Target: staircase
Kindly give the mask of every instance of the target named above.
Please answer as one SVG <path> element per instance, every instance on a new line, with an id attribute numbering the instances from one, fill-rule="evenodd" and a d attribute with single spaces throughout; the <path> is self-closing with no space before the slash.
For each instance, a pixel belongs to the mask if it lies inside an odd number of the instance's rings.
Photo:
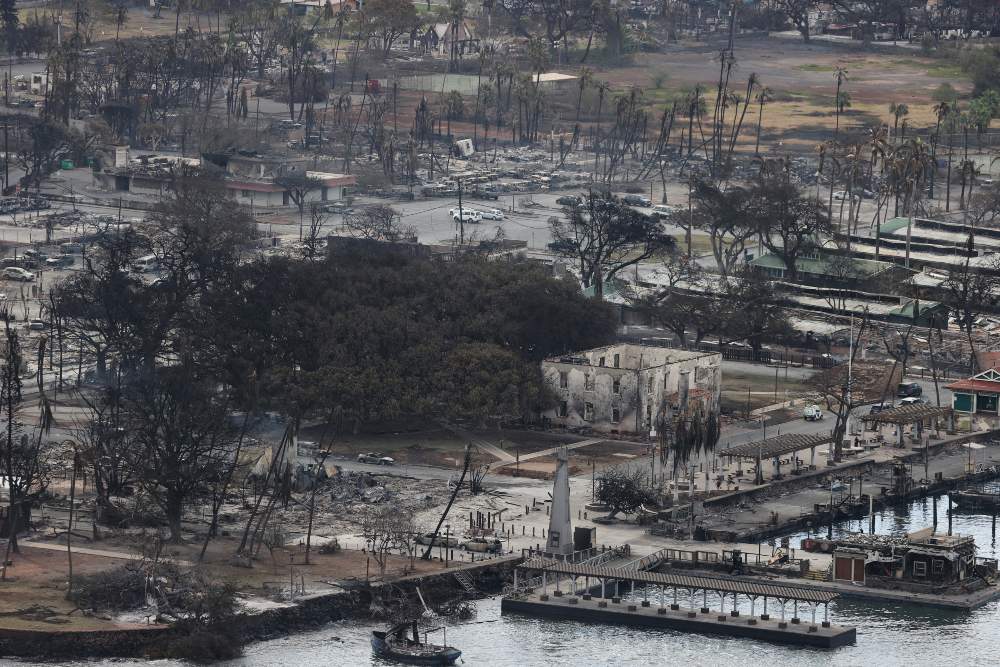
<path id="1" fill-rule="evenodd" d="M 823 570 L 810 570 L 803 575 L 803 578 L 818 581 L 825 582 L 831 580 L 831 573 L 832 565 Z"/>
<path id="2" fill-rule="evenodd" d="M 469 596 L 476 596 L 477 592 L 472 581 L 466 573 L 461 571 L 457 571 L 452 574 Z"/>

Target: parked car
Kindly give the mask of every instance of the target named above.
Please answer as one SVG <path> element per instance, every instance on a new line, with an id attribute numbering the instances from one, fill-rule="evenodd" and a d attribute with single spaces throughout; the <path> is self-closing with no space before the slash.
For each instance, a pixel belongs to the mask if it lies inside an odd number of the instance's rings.
<path id="1" fill-rule="evenodd" d="M 910 382 L 908 383 L 899 383 L 897 390 L 897 397 L 918 397 L 922 395 L 922 386 L 915 382 Z"/>
<path id="2" fill-rule="evenodd" d="M 455 537 L 448 535 L 446 540 L 446 536 L 444 533 L 440 533 L 435 537 L 433 532 L 418 535 L 415 540 L 418 544 L 425 545 L 432 545 L 432 541 L 435 546 L 445 546 L 454 548 L 459 546 L 459 540 Z"/>
<path id="3" fill-rule="evenodd" d="M 323 209 L 323 211 L 329 213 L 342 214 L 346 215 L 352 213 L 354 209 L 344 202 L 336 202 L 326 205 Z"/>
<path id="4" fill-rule="evenodd" d="M 837 191 L 833 193 L 833 199 L 839 201 L 846 201 L 852 198 L 855 202 L 860 201 L 861 197 L 856 194 L 852 195 L 845 191 Z"/>
<path id="5" fill-rule="evenodd" d="M 477 188 L 472 194 L 473 198 L 495 200 L 499 199 L 500 194 L 498 191 L 488 188 Z"/>
<path id="6" fill-rule="evenodd" d="M 8 267 L 3 270 L 3 277 L 7 279 L 26 282 L 30 282 L 35 280 L 35 276 L 32 272 L 20 267 Z"/>
<path id="7" fill-rule="evenodd" d="M 661 219 L 670 217 L 680 210 L 678 207 L 660 204 L 653 207 L 653 216 Z"/>
<path id="8" fill-rule="evenodd" d="M 395 461 L 393 458 L 381 455 L 380 453 L 369 452 L 369 453 L 358 454 L 357 461 L 363 463 L 379 465 L 394 465 Z"/>
<path id="9" fill-rule="evenodd" d="M 48 328 L 48 324 L 44 320 L 38 319 L 32 319 L 29 323 L 29 330 L 40 331 L 44 330 Z"/>
<path id="10" fill-rule="evenodd" d="M 464 546 L 467 551 L 478 553 L 502 553 L 503 546 L 499 539 L 477 538 L 467 541 Z"/>
<path id="11" fill-rule="evenodd" d="M 912 396 L 900 400 L 899 404 L 900 406 L 907 405 L 923 404 L 927 402 L 924 399 L 919 397 Z"/>
<path id="12" fill-rule="evenodd" d="M 74 265 L 74 256 L 69 254 L 63 254 L 53 257 L 47 258 L 45 261 L 45 265 L 50 268 L 61 268 Z"/>
<path id="13" fill-rule="evenodd" d="M 501 210 L 494 208 L 478 211 L 480 214 L 482 219 L 486 220 L 490 220 L 499 221 L 504 219 L 504 214 Z"/>
<path id="14" fill-rule="evenodd" d="M 872 405 L 869 411 L 869 414 L 877 414 L 883 411 L 891 409 L 894 407 L 891 403 L 887 404 L 878 404 Z"/>
<path id="15" fill-rule="evenodd" d="M 807 421 L 813 421 L 822 420 L 824 416 L 823 410 L 817 405 L 813 404 L 805 407 L 803 411 L 803 418 Z"/>
<path id="16" fill-rule="evenodd" d="M 61 243 L 59 247 L 62 253 L 67 254 L 77 254 L 82 253 L 83 249 L 82 243 L 72 242 Z"/>
<path id="17" fill-rule="evenodd" d="M 572 195 L 565 195 L 556 199 L 556 204 L 563 206 L 579 206 L 582 202 L 582 198 L 578 196 Z"/>
<path id="18" fill-rule="evenodd" d="M 642 195 L 634 194 L 627 194 L 622 197 L 622 201 L 626 204 L 632 206 L 648 207 L 652 206 L 652 201 L 648 198 Z"/>

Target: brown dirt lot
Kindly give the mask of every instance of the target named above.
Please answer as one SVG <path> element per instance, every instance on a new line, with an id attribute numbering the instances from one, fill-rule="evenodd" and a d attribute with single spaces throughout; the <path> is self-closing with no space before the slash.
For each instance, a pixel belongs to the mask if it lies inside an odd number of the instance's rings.
<path id="1" fill-rule="evenodd" d="M 64 552 L 37 549 L 24 546 L 19 553 L 12 556 L 13 565 L 8 568 L 6 581 L 0 584 L 0 627 L 19 629 L 48 630 L 88 630 L 130 626 L 75 612 L 71 616 L 74 606 L 65 597 L 68 574 L 67 558 Z M 76 553 L 73 558 L 74 573 L 82 575 L 102 571 L 122 564 L 126 560 L 87 555 Z"/>
<path id="2" fill-rule="evenodd" d="M 930 126 L 933 122 L 931 93 L 941 84 L 947 82 L 960 92 L 968 92 L 972 87 L 958 68 L 942 60 L 914 54 L 880 54 L 863 52 L 860 45 L 853 51 L 819 43 L 808 44 L 779 38 L 740 39 L 735 46 L 737 62 L 730 79 L 730 88 L 741 92 L 750 73 L 756 73 L 761 83 L 772 90 L 776 100 L 765 107 L 763 133 L 791 139 L 812 140 L 811 127 L 829 134 L 834 124 L 832 104 L 836 93 L 835 69 L 842 66 L 849 76 L 843 89 L 851 95 L 851 106 L 841 120 L 842 129 L 865 124 L 874 120 L 893 124 L 888 106 L 892 102 L 909 104 L 908 123 L 912 126 Z M 719 62 L 715 45 L 674 46 L 661 53 L 637 55 L 633 67 L 597 70 L 596 76 L 611 82 L 614 89 L 626 89 L 634 84 L 647 90 L 647 97 L 667 99 L 698 84 L 708 88 L 709 106 L 714 98 L 713 89 L 718 78 Z M 654 90 L 653 78 L 663 72 L 668 78 L 661 90 Z M 793 128 L 800 130 L 796 138 Z"/>

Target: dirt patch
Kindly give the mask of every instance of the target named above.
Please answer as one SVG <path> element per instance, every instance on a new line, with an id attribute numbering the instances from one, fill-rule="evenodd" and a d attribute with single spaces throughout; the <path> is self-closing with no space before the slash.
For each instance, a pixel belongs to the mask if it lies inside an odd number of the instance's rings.
<path id="1" fill-rule="evenodd" d="M 580 441 L 582 437 L 570 434 L 533 431 L 494 431 L 477 431 L 476 436 L 495 444 L 503 450 L 522 455 L 529 454 Z"/>
<path id="2" fill-rule="evenodd" d="M 14 554 L 12 558 L 13 564 L 8 568 L 6 581 L 0 585 L 0 627 L 29 630 L 92 630 L 134 627 L 134 623 L 124 623 L 83 613 L 65 598 L 68 579 L 68 560 L 65 552 L 33 548 L 29 546 L 22 546 L 20 554 Z M 91 574 L 119 566 L 126 560 L 73 553 L 74 575 Z"/>
<path id="3" fill-rule="evenodd" d="M 341 436 L 327 447 L 334 455 L 353 459 L 360 453 L 375 452 L 394 458 L 400 464 L 432 465 L 446 467 L 460 467 L 466 442 L 462 439 L 443 429 L 429 429 L 416 431 L 380 433 L 365 433 Z M 324 429 L 320 426 L 302 430 L 302 440 L 319 440 Z"/>
<path id="4" fill-rule="evenodd" d="M 762 134 L 781 142 L 781 151 L 796 150 L 814 152 L 816 133 L 802 129 L 815 124 L 816 114 L 831 114 L 836 90 L 835 72 L 841 67 L 849 73 L 845 89 L 851 95 L 851 106 L 841 120 L 841 130 L 846 133 L 874 122 L 894 123 L 888 107 L 891 102 L 906 103 L 911 111 L 907 119 L 910 126 L 927 127 L 934 125 L 932 92 L 943 82 L 948 82 L 961 93 L 969 92 L 971 86 L 964 75 L 948 62 L 915 54 L 894 58 L 864 51 L 859 43 L 856 51 L 848 51 L 820 43 L 805 44 L 786 39 L 755 37 L 737 41 L 735 45 L 736 64 L 730 80 L 731 87 L 742 89 L 750 73 L 756 73 L 762 85 L 772 89 L 775 99 L 763 111 Z M 700 84 L 711 108 L 719 69 L 718 44 L 683 44 L 669 46 L 659 53 L 636 54 L 633 66 L 596 69 L 596 77 L 609 82 L 614 90 L 619 91 L 636 86 L 647 90 L 652 102 L 661 104 Z M 665 89 L 655 90 L 654 79 L 662 71 L 670 73 Z M 742 146 L 753 149 L 753 132 L 744 132 Z M 821 128 L 824 140 L 832 134 L 833 125 L 832 121 Z"/>

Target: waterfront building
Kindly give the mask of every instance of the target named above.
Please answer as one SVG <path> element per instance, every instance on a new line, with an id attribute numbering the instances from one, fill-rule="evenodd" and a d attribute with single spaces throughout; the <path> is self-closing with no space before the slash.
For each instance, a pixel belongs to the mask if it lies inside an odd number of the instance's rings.
<path id="1" fill-rule="evenodd" d="M 952 406 L 960 422 L 960 427 L 965 427 L 977 431 L 991 430 L 1000 428 L 1000 370 L 989 368 L 971 377 L 945 386 L 953 392 Z"/>
<path id="2" fill-rule="evenodd" d="M 661 415 L 678 410 L 683 402 L 701 400 L 707 405 L 718 405 L 721 388 L 721 354 L 630 344 L 617 344 L 550 358 L 542 362 L 542 370 L 546 383 L 556 396 L 556 406 L 542 414 L 550 423 L 571 428 L 587 428 L 595 431 L 628 434 L 649 434 Z"/>
<path id="3" fill-rule="evenodd" d="M 971 579 L 983 581 L 985 576 L 997 571 L 996 559 L 977 558 L 974 538 L 966 535 L 936 533 L 931 527 L 900 537 L 861 534 L 838 540 L 833 552 L 832 579 L 878 588 L 903 588 L 908 590 L 923 591 L 962 584 Z"/>

